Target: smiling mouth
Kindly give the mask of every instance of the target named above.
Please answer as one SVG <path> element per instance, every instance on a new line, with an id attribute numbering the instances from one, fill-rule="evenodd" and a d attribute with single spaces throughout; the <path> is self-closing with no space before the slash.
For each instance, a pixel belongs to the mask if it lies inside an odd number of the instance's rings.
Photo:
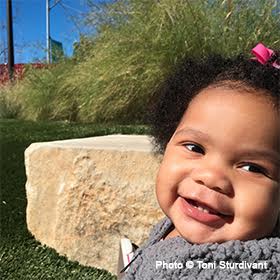
<path id="1" fill-rule="evenodd" d="M 222 213 L 219 211 L 210 207 L 202 202 L 195 200 L 179 196 L 178 202 L 181 210 L 183 214 L 184 215 L 193 219 L 201 223 L 216 227 L 217 226 L 221 227 L 220 226 L 226 223 L 232 223 L 234 217 L 233 215 L 229 215 L 225 213 Z"/>
<path id="2" fill-rule="evenodd" d="M 191 199 L 185 199 L 188 203 L 197 209 L 205 213 L 224 216 L 226 215 L 220 213 L 209 207 L 203 204 Z"/>

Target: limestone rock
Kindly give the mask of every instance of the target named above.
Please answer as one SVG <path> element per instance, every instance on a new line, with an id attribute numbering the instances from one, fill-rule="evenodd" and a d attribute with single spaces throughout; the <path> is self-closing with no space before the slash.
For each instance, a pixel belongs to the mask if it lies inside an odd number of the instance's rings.
<path id="1" fill-rule="evenodd" d="M 163 215 L 157 203 L 155 196 L 155 180 L 160 158 L 155 156 L 152 152 L 152 147 L 147 136 L 125 135 L 106 136 L 31 144 L 25 152 L 25 161 L 27 178 L 26 189 L 28 203 L 27 208 L 27 224 L 30 231 L 40 242 L 55 249 L 59 253 L 66 256 L 71 260 L 76 260 L 82 264 L 105 269 L 115 274 L 117 263 L 120 238 L 127 237 L 137 244 L 142 244 L 146 239 L 151 228 Z"/>

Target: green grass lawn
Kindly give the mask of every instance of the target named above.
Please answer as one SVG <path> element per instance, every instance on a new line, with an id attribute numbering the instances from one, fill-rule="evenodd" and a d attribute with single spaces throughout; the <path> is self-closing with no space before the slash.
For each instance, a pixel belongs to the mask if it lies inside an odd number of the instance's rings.
<path id="1" fill-rule="evenodd" d="M 25 185 L 26 179 L 24 161 L 24 151 L 32 142 L 37 142 L 86 137 L 118 133 L 127 134 L 146 134 L 149 130 L 144 126 L 119 126 L 115 125 L 107 126 L 87 124 L 75 124 L 59 122 L 38 122 L 11 120 L 0 120 L 0 279 L 10 280 L 33 279 L 53 279 L 57 280 L 62 279 L 117 279 L 106 271 L 80 265 L 76 262 L 68 261 L 67 258 L 60 256 L 54 250 L 42 245 L 34 239 L 27 229 L 25 216 L 27 204 L 25 190 Z"/>

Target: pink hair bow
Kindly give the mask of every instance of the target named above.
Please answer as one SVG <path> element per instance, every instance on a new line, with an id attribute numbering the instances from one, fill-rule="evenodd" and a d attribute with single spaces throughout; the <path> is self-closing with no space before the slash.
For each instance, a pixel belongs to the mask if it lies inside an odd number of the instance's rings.
<path id="1" fill-rule="evenodd" d="M 251 51 L 254 56 L 255 54 L 255 56 L 258 61 L 259 62 L 264 65 L 265 64 L 267 63 L 270 58 L 274 55 L 274 51 L 264 46 L 263 44 L 259 43 Z M 273 61 L 272 66 L 278 69 L 280 69 L 280 65 Z"/>

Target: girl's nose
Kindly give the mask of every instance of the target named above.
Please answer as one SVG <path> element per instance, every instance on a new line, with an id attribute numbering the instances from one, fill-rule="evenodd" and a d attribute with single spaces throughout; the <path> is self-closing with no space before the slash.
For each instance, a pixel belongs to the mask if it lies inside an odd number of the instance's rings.
<path id="1" fill-rule="evenodd" d="M 232 193 L 233 190 L 232 187 L 231 181 L 225 169 L 227 169 L 217 166 L 204 166 L 206 167 L 197 168 L 193 169 L 192 174 L 192 179 L 198 184 L 206 186 L 206 187 L 214 190 L 228 195 Z"/>

